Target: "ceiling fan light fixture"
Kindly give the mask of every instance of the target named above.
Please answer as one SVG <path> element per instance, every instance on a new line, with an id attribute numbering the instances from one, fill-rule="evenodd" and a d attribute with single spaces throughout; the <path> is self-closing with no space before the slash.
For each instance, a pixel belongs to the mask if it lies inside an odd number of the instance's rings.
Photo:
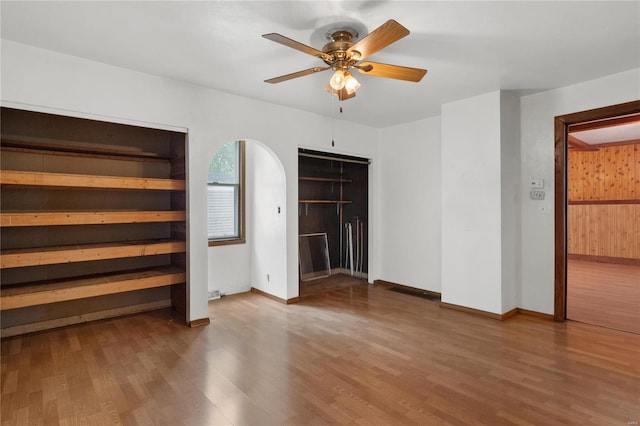
<path id="1" fill-rule="evenodd" d="M 325 87 L 325 91 L 326 91 L 332 94 L 336 94 L 340 91 L 334 89 L 329 85 L 331 84 L 327 84 Z"/>
<path id="2" fill-rule="evenodd" d="M 355 78 L 351 73 L 346 73 L 346 77 L 344 83 L 344 87 L 348 94 L 352 94 L 356 92 L 360 87 L 361 85 Z"/>
<path id="3" fill-rule="evenodd" d="M 336 91 L 340 90 L 345 87 L 345 74 L 343 70 L 339 69 L 335 71 L 329 82 L 330 87 Z"/>

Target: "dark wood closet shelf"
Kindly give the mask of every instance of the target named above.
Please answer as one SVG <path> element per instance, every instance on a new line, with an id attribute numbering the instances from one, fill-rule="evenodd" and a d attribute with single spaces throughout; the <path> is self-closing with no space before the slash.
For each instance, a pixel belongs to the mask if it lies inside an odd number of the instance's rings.
<path id="1" fill-rule="evenodd" d="M 342 183 L 350 183 L 353 181 L 350 179 L 336 178 L 314 177 L 301 176 L 299 179 L 301 181 L 310 181 L 321 182 Z"/>
<path id="2" fill-rule="evenodd" d="M 89 175 L 25 171 L 3 170 L 0 173 L 0 184 L 33 187 L 51 187 L 74 188 L 101 189 L 120 189 L 143 190 L 165 190 L 182 191 L 186 189 L 185 180 L 131 177 Z"/>
<path id="3" fill-rule="evenodd" d="M 177 267 L 170 266 L 100 275 L 73 279 L 39 282 L 35 282 L 28 285 L 4 288 L 0 289 L 1 301 L 0 310 L 7 310 L 92 297 L 184 283 L 186 282 L 186 271 Z"/>
<path id="4" fill-rule="evenodd" d="M 301 204 L 348 204 L 352 203 L 352 201 L 340 200 L 299 200 L 300 205 Z"/>
<path id="5" fill-rule="evenodd" d="M 93 261 L 122 258 L 148 256 L 176 253 L 184 253 L 186 249 L 186 242 L 173 240 L 157 240 L 153 241 L 138 241 L 73 245 L 4 250 L 0 251 L 0 269 L 57 264 L 63 264 L 75 262 Z"/>

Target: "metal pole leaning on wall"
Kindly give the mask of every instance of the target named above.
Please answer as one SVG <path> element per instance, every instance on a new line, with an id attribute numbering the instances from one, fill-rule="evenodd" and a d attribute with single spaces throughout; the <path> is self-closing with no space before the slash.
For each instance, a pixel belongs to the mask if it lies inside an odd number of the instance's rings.
<path id="1" fill-rule="evenodd" d="M 361 240 L 359 246 L 360 244 L 360 250 L 361 252 L 360 257 L 359 272 L 361 273 L 363 272 L 364 256 L 364 222 L 360 220 L 360 236 Z"/>
<path id="2" fill-rule="evenodd" d="M 349 221 L 346 225 L 347 229 L 347 244 L 348 258 L 350 270 L 350 274 L 354 276 L 354 269 L 353 246 L 353 232 L 352 225 Z"/>
<path id="3" fill-rule="evenodd" d="M 356 238 L 355 239 L 355 268 L 356 274 L 358 271 L 358 267 L 360 260 L 360 245 L 359 247 L 360 235 L 359 219 L 356 215 L 355 220 L 355 229 L 356 227 L 355 234 Z"/>

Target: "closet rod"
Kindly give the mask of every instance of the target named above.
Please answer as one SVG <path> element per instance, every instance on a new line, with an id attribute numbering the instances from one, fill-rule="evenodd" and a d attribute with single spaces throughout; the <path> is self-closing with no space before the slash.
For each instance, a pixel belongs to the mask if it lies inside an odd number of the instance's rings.
<path id="1" fill-rule="evenodd" d="M 302 153 L 302 151 L 299 155 L 299 156 L 329 160 L 336 161 L 352 163 L 369 165 L 370 161 L 357 160 L 347 159 L 336 157 L 327 156 L 312 154 Z"/>

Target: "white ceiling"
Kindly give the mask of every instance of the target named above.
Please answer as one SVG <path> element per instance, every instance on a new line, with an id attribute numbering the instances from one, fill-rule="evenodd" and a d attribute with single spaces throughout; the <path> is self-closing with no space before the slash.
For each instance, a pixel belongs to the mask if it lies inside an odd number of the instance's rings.
<path id="1" fill-rule="evenodd" d="M 608 127 L 587 130 L 575 132 L 570 132 L 571 135 L 583 142 L 589 145 L 599 145 L 629 143 L 639 143 L 640 139 L 640 115 L 638 121 L 626 124 L 616 125 Z"/>
<path id="2" fill-rule="evenodd" d="M 501 89 L 529 93 L 560 87 L 640 67 L 640 3 L 636 1 L 503 2 L 391 1 L 217 1 L 178 2 L 158 1 L 122 2 L 1 1 L 1 32 L 2 38 L 123 67 L 163 76 L 325 115 L 335 115 L 339 105 L 343 107 L 342 119 L 382 127 L 439 115 L 441 104 Z M 395 19 L 411 31 L 410 35 L 368 58 L 372 61 L 429 69 L 428 73 L 419 84 L 356 74 L 362 85 L 355 98 L 341 103 L 323 90 L 331 72 L 319 73 L 274 85 L 263 83 L 265 79 L 323 64 L 320 60 L 260 37 L 265 33 L 276 32 L 319 49 L 325 43 L 315 30 L 335 22 L 358 21 L 370 32 L 389 19 Z"/>

